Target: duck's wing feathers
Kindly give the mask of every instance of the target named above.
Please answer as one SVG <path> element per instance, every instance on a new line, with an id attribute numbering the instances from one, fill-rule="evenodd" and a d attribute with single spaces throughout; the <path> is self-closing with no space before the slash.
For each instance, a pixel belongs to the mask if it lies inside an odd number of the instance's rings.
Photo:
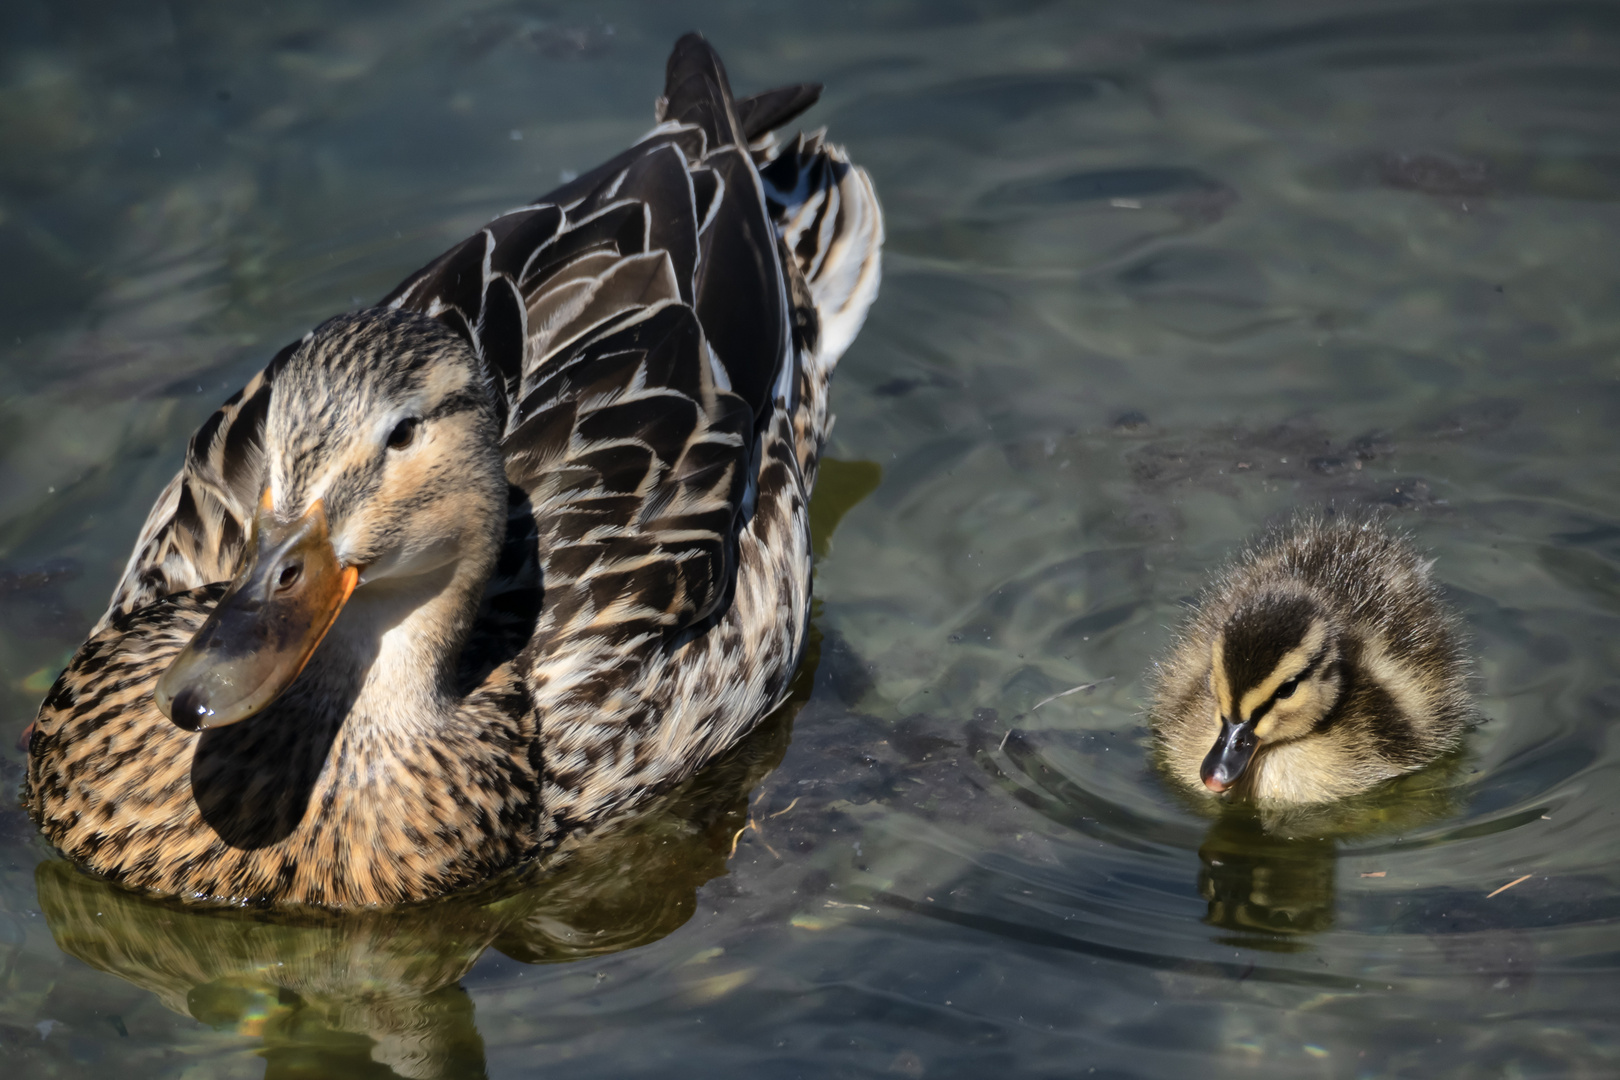
<path id="1" fill-rule="evenodd" d="M 506 214 L 411 277 L 382 302 L 439 317 L 467 337 L 501 379 L 510 405 L 527 396 L 548 367 L 562 362 L 592 336 L 665 301 L 690 306 L 725 371 L 725 383 L 761 416 L 783 384 L 790 355 L 788 285 L 778 249 L 777 229 L 748 149 L 749 136 L 737 119 L 721 62 L 702 37 L 686 35 L 671 55 L 659 126 L 626 152 L 535 202 Z M 748 114 L 757 122 L 786 120 L 815 99 L 811 88 L 795 87 L 754 97 Z M 508 432 L 520 422 L 509 414 Z"/>
<path id="2" fill-rule="evenodd" d="M 735 527 L 748 488 L 755 416 L 745 400 L 719 385 L 696 315 L 685 305 L 666 302 L 625 325 L 612 328 L 552 367 L 525 398 L 508 444 L 508 476 L 529 491 L 538 525 L 546 605 L 536 639 L 563 639 L 587 632 L 621 646 L 650 637 L 671 637 L 712 613 L 728 595 L 735 563 Z"/>
<path id="3" fill-rule="evenodd" d="M 815 101 L 820 87 L 794 86 L 734 102 L 720 60 L 702 38 L 688 34 L 671 55 L 658 126 L 628 151 L 544 197 L 502 217 L 408 278 L 381 303 L 435 316 L 464 336 L 487 363 L 504 408 L 511 480 L 529 494 L 541 537 L 547 623 L 557 627 L 589 624 L 617 636 L 681 633 L 724 605 L 733 575 L 737 526 L 752 504 L 756 433 L 774 401 L 793 398 L 804 343 L 815 339 L 814 287 L 800 272 L 818 216 L 804 204 L 858 173 L 817 140 L 794 143 L 768 194 L 748 148 Z M 230 577 L 237 567 L 264 475 L 261 434 L 275 375 L 296 342 L 208 421 L 194 438 L 182 470 L 154 506 L 104 621 L 166 595 Z M 784 257 L 783 224 L 799 257 Z"/>
<path id="4" fill-rule="evenodd" d="M 545 600 L 535 645 L 541 652 L 569 640 L 592 677 L 612 678 L 603 665 L 588 663 L 578 639 L 583 634 L 617 650 L 651 638 L 671 640 L 723 607 L 733 584 L 738 526 L 752 504 L 756 434 L 768 411 L 794 393 L 796 315 L 774 221 L 747 145 L 754 128 L 739 120 L 720 61 L 696 35 L 681 39 L 670 61 L 660 124 L 630 151 L 529 206 L 508 213 L 404 283 L 385 303 L 416 308 L 457 328 L 482 353 L 505 394 L 508 478 L 528 492 L 538 526 Z M 749 99 L 748 117 L 754 125 L 788 118 L 815 99 L 813 87 Z"/>

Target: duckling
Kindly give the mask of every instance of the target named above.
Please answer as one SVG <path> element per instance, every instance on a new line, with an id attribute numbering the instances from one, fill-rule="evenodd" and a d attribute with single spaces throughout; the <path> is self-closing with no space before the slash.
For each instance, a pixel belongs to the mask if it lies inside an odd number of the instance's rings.
<path id="1" fill-rule="evenodd" d="M 1155 674 L 1150 720 L 1159 765 L 1178 785 L 1276 806 L 1317 804 L 1342 798 L 1422 767 L 1457 746 L 1471 711 L 1466 657 L 1457 618 L 1446 607 L 1430 574 L 1431 562 L 1374 522 L 1302 518 L 1269 534 L 1230 565 L 1208 589 Z"/>

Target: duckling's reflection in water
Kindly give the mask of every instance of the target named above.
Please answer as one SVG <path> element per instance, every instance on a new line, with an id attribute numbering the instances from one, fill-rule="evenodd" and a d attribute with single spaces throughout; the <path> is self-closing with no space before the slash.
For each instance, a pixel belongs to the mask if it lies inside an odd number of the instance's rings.
<path id="1" fill-rule="evenodd" d="M 133 894 L 84 874 L 62 860 L 45 861 L 36 872 L 39 901 L 59 948 L 85 962 L 152 992 L 170 1009 L 216 1027 L 262 1038 L 267 1078 L 319 1075 L 455 1078 L 484 1076 L 484 1054 L 471 999 L 458 983 L 488 947 L 525 963 L 553 963 L 613 952 L 658 940 L 686 922 L 694 912 L 698 886 L 725 872 L 733 837 L 746 823 L 749 792 L 781 759 L 816 665 L 808 655 L 790 701 L 722 759 L 631 818 L 594 834 L 557 856 L 472 893 L 407 908 L 347 914 L 195 908 Z"/>
<path id="2" fill-rule="evenodd" d="M 1334 921 L 1336 844 L 1325 837 L 1285 838 L 1267 832 L 1256 815 L 1235 813 L 1215 821 L 1198 851 L 1201 865 L 1198 881 L 1199 894 L 1208 902 L 1207 924 L 1240 933 L 1229 943 L 1289 952 L 1302 946 L 1289 938 L 1330 929 Z"/>
<path id="3" fill-rule="evenodd" d="M 1458 810 L 1456 782 L 1462 755 L 1454 752 L 1419 773 L 1395 780 L 1365 795 L 1326 806 L 1280 810 L 1241 804 L 1226 806 L 1207 831 L 1199 850 L 1198 892 L 1208 902 L 1205 924 L 1234 932 L 1224 943 L 1274 951 L 1297 951 L 1305 947 L 1305 937 L 1333 928 L 1335 922 L 1337 861 L 1344 844 L 1405 831 L 1448 816 Z"/>

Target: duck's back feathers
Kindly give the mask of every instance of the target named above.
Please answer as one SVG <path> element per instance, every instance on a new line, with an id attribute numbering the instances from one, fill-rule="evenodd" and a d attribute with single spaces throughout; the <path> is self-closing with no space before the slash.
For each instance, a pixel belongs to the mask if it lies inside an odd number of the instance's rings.
<path id="1" fill-rule="evenodd" d="M 705 358 L 702 328 L 689 307 L 671 303 L 548 366 L 526 398 L 507 441 L 509 478 L 530 494 L 539 528 L 547 604 L 539 636 L 545 637 L 585 619 L 597 634 L 623 640 L 643 636 L 673 636 L 714 612 L 728 592 L 735 564 L 735 524 L 750 477 L 755 417 L 741 397 L 718 388 Z"/>
<path id="2" fill-rule="evenodd" d="M 779 398 L 800 415 L 797 454 L 810 477 L 826 429 L 825 381 L 877 292 L 883 226 L 869 179 L 836 148 L 801 136 L 768 162 L 764 186 L 749 156 L 749 145 L 815 102 L 821 88 L 802 84 L 734 102 L 720 59 L 700 36 L 686 35 L 670 58 L 660 126 L 618 157 L 492 223 L 402 282 L 379 305 L 418 311 L 448 324 L 482 357 L 499 392 L 516 484 L 532 490 L 536 510 L 565 490 L 594 497 L 564 500 L 541 529 L 564 548 L 601 526 L 592 543 L 615 538 L 625 555 L 667 543 L 678 580 L 644 594 L 669 596 L 657 621 L 678 632 L 723 604 L 734 559 L 736 521 L 756 498 L 749 466 L 770 405 Z M 228 578 L 235 572 L 264 479 L 263 424 L 277 371 L 303 342 L 294 342 L 206 422 L 191 442 L 183 467 L 153 508 L 102 623 L 167 595 Z M 542 478 L 548 463 L 566 467 L 562 475 Z"/>

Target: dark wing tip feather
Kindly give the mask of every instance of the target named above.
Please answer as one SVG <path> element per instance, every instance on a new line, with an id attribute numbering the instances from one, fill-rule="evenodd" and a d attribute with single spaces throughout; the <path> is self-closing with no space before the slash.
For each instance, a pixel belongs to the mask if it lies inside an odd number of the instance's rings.
<path id="1" fill-rule="evenodd" d="M 734 111 L 745 138 L 751 142 L 793 120 L 818 101 L 823 89 L 820 83 L 806 83 L 772 89 L 734 102 Z"/>
<path id="2" fill-rule="evenodd" d="M 733 97 L 724 66 L 718 54 L 701 34 L 689 31 L 676 42 L 666 66 L 664 119 L 694 124 L 704 131 L 711 149 L 743 142 L 733 109 Z"/>
<path id="3" fill-rule="evenodd" d="M 715 78 L 717 85 L 724 87 L 728 94 L 730 89 L 721 60 L 713 47 L 699 31 L 688 31 L 677 40 L 666 63 L 666 93 L 672 107 L 676 106 L 675 88 L 694 74 L 707 74 Z"/>
<path id="4" fill-rule="evenodd" d="M 737 142 L 736 133 L 742 134 L 742 141 L 752 141 L 792 120 L 818 101 L 823 88 L 819 83 L 806 83 L 772 89 L 737 101 L 733 96 L 721 57 L 701 34 L 689 31 L 676 42 L 666 66 L 666 83 L 660 118 L 696 123 L 706 129 L 712 147 Z M 728 105 L 737 131 L 728 133 L 721 127 Z"/>

